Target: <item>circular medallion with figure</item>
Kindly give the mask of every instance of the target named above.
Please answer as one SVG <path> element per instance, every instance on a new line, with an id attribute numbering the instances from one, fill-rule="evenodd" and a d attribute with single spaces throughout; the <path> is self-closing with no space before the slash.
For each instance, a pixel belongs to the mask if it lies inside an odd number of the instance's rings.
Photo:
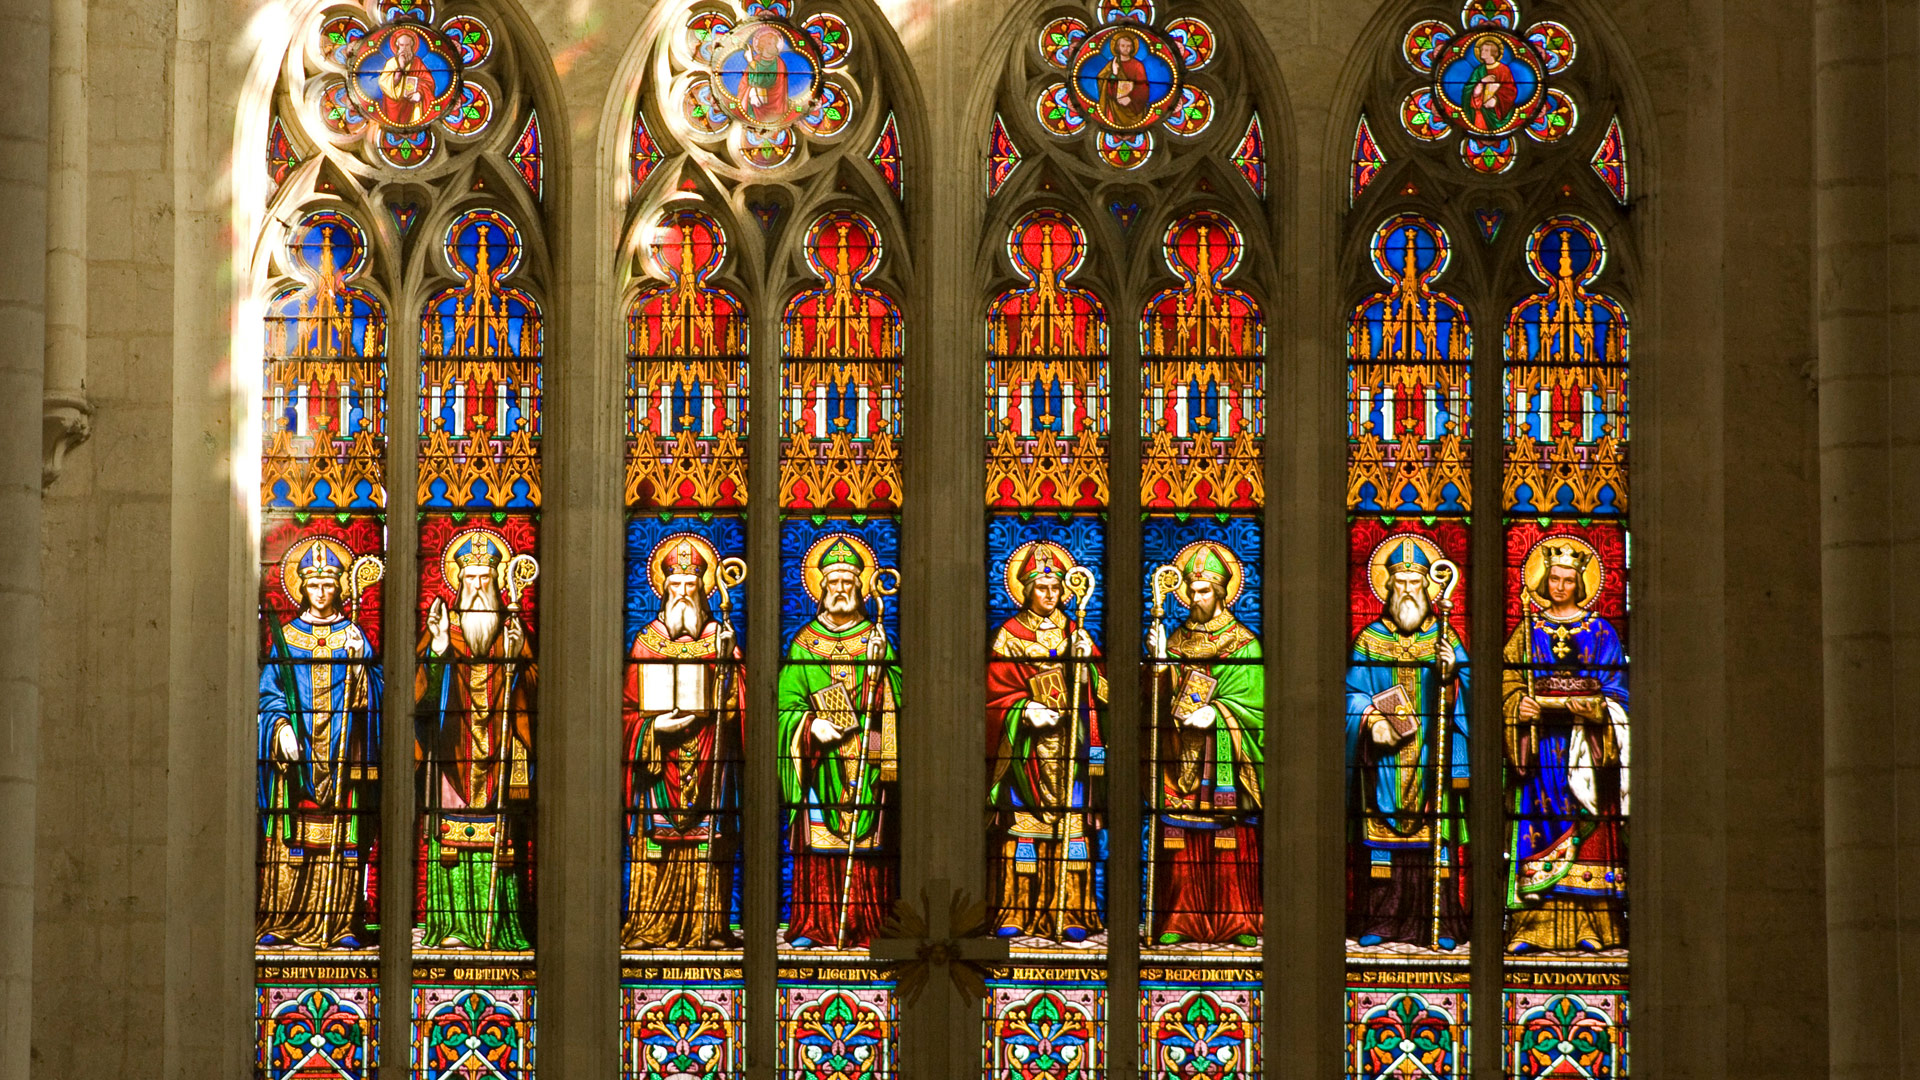
<path id="1" fill-rule="evenodd" d="M 1079 46 L 1070 69 L 1068 85 L 1083 114 L 1092 116 L 1103 126 L 1116 131 L 1140 131 L 1166 119 L 1179 101 L 1182 82 L 1180 62 L 1174 46 L 1155 32 L 1127 22 L 1106 27 L 1091 34 Z"/>
<path id="2" fill-rule="evenodd" d="M 1504 29 L 1480 28 L 1451 39 L 1439 51 L 1434 63 L 1434 94 L 1447 118 L 1475 136 L 1493 138 L 1513 133 L 1530 123 L 1545 93 L 1543 65 L 1532 47 L 1522 38 Z"/>
<path id="3" fill-rule="evenodd" d="M 812 38 L 780 22 L 755 20 L 733 29 L 713 50 L 716 59 L 711 66 L 713 92 L 728 114 L 761 129 L 781 129 L 805 117 L 812 109 L 822 78 L 822 65 Z"/>
<path id="4" fill-rule="evenodd" d="M 355 105 L 383 128 L 398 132 L 420 131 L 445 115 L 460 97 L 463 84 L 460 48 L 447 36 L 427 25 L 403 20 L 374 30 L 355 44 L 347 63 L 350 73 L 346 86 Z"/>

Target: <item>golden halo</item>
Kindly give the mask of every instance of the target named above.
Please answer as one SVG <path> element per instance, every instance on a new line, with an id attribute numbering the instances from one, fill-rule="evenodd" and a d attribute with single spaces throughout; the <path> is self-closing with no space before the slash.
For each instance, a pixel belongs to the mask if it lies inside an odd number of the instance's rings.
<path id="1" fill-rule="evenodd" d="M 1376 545 L 1369 559 L 1369 573 L 1371 586 L 1376 597 L 1382 604 L 1386 601 L 1388 576 L 1387 561 L 1403 542 L 1411 541 L 1426 554 L 1430 564 L 1447 558 L 1438 545 L 1428 537 L 1416 533 L 1404 532 L 1391 535 Z M 1441 594 L 1444 584 L 1429 572 L 1428 592 L 1431 599 L 1437 600 Z"/>
<path id="2" fill-rule="evenodd" d="M 1008 594 L 1017 607 L 1024 608 L 1026 596 L 1026 586 L 1018 580 L 1017 571 L 1029 551 L 1037 547 L 1054 555 L 1063 573 L 1078 564 L 1064 546 L 1055 541 L 1035 540 L 1026 543 L 1015 549 L 1003 567 L 1003 581 Z"/>
<path id="3" fill-rule="evenodd" d="M 285 594 L 298 610 L 303 610 L 306 603 L 300 581 L 299 564 L 313 546 L 318 545 L 326 547 L 341 564 L 341 588 L 344 596 L 349 587 L 346 579 L 355 557 L 353 552 L 342 542 L 331 537 L 319 536 L 301 539 L 291 546 L 282 557 L 281 564 L 282 583 Z"/>
<path id="4" fill-rule="evenodd" d="M 1589 556 L 1583 574 L 1586 597 L 1577 605 L 1583 609 L 1590 609 L 1601 593 L 1605 583 L 1605 572 L 1600 556 L 1590 543 L 1580 537 L 1568 534 L 1556 534 L 1537 541 L 1530 550 L 1523 565 L 1523 579 L 1525 589 L 1537 600 L 1541 600 L 1540 591 L 1545 575 L 1545 549 L 1548 545 L 1575 548 Z"/>
<path id="5" fill-rule="evenodd" d="M 821 596 L 823 575 L 818 567 L 818 559 L 828 546 L 837 540 L 842 540 L 854 548 L 863 560 L 864 567 L 859 576 L 860 588 L 863 596 L 872 593 L 873 576 L 877 568 L 877 560 L 870 546 L 857 536 L 847 533 L 835 532 L 821 535 L 807 550 L 803 564 L 803 582 L 810 595 L 817 603 Z"/>
<path id="6" fill-rule="evenodd" d="M 472 528 L 457 533 L 450 539 L 443 552 L 443 575 L 447 585 L 458 596 L 460 588 L 460 569 L 454 554 L 470 537 L 479 536 L 487 538 L 497 555 L 496 578 L 513 554 L 512 548 L 498 532 L 483 528 Z"/>
<path id="7" fill-rule="evenodd" d="M 701 593 L 712 594 L 716 587 L 716 577 L 719 558 L 715 549 L 705 537 L 690 532 L 672 534 L 664 538 L 655 546 L 648 560 L 650 580 L 656 596 L 665 597 L 665 576 L 664 561 L 671 548 L 683 540 L 692 544 L 707 565 L 701 576 Z"/>
<path id="8" fill-rule="evenodd" d="M 1244 569 L 1239 559 L 1225 544 L 1212 540 L 1200 540 L 1188 544 L 1177 553 L 1171 564 L 1180 570 L 1182 576 L 1178 594 L 1182 603 L 1191 608 L 1192 603 L 1184 570 L 1188 558 L 1198 550 L 1204 548 L 1211 548 L 1228 570 L 1229 580 L 1224 605 L 1230 607 L 1242 592 L 1245 581 Z"/>

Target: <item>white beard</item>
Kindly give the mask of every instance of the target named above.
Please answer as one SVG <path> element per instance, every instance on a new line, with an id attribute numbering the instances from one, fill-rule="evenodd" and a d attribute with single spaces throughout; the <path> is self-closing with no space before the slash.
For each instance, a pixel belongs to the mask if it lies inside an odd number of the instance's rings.
<path id="1" fill-rule="evenodd" d="M 1429 605 L 1419 595 L 1409 596 L 1395 595 L 1390 597 L 1386 608 L 1385 617 L 1402 635 L 1410 635 L 1415 633 L 1426 623 L 1430 610 Z"/>
<path id="2" fill-rule="evenodd" d="M 676 599 L 668 602 L 662 611 L 661 621 L 670 637 L 676 639 L 696 639 L 701 635 L 710 620 L 704 605 L 693 601 Z"/>
<path id="3" fill-rule="evenodd" d="M 497 597 L 482 597 L 467 593 L 461 597 L 462 609 L 458 615 L 463 637 L 472 656 L 491 655 L 502 624 Z"/>

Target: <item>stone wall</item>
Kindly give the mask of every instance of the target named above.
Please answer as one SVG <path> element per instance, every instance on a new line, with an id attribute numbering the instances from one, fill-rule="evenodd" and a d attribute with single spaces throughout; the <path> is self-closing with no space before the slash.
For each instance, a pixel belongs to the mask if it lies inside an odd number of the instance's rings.
<path id="1" fill-rule="evenodd" d="M 1815 358 L 1814 27 L 1812 0 L 1763 5 L 1633 1 L 1587 5 L 1589 37 L 1624 61 L 1638 203 L 1635 696 L 1643 742 L 1635 832 L 1635 1074 L 1645 1077 L 1807 1077 L 1828 1071 L 1827 924 L 1822 849 L 1823 681 Z M 252 557 L 247 517 L 228 470 L 237 418 L 255 406 L 230 395 L 226 355 L 235 327 L 229 168 L 258 171 L 258 141 L 234 164 L 235 133 L 271 85 L 277 5 L 230 0 L 90 3 L 89 372 L 95 431 L 45 498 L 32 1034 L 36 1077 L 240 1076 L 250 1051 Z M 1359 61 L 1391 46 L 1413 8 L 1350 0 L 1262 0 L 1247 7 L 1275 61 L 1269 130 L 1286 301 L 1274 338 L 1276 641 L 1275 808 L 1269 1075 L 1338 1076 L 1340 744 L 1320 718 L 1337 713 L 1342 603 L 1339 251 Z M 618 413 L 603 400 L 617 291 L 603 244 L 620 218 L 611 193 L 648 4 L 626 0 L 544 0 L 525 9 L 554 65 L 550 163 L 558 261 L 554 385 L 550 532 L 557 582 L 606 582 L 616 564 Z M 546 727 L 583 732 L 542 748 L 547 790 L 598 791 L 548 815 L 580 857 L 544 879 L 541 1063 L 551 1076 L 613 1076 L 611 934 L 611 764 L 587 733 L 610 729 L 618 612 L 587 596 L 553 620 L 575 654 Z M 927 297 L 963 294 L 977 243 L 981 83 L 968 61 L 1041 8 L 979 0 L 902 0 L 881 6 L 900 34 L 927 114 L 913 165 L 919 271 Z M 910 756 L 975 762 L 978 635 L 950 633 L 944 612 L 978 609 L 977 514 L 971 492 L 909 497 L 909 574 L 953 606 L 921 605 L 907 627 L 922 701 L 946 703 Z M 971 303 L 926 305 L 909 450 L 921 462 L 978 453 Z M 975 763 L 911 792 L 907 834 L 918 878 L 970 879 L 981 840 L 947 827 L 940 808 L 976 800 Z M 910 1034 L 908 1078 L 963 1075 L 979 1051 L 969 1022 L 923 1007 Z M 1481 1076 L 1499 1075 L 1493 1046 L 1480 1044 Z"/>

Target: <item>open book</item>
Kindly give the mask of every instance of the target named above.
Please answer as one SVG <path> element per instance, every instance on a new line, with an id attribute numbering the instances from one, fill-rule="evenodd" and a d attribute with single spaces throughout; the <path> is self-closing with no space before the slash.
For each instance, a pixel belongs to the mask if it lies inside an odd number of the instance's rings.
<path id="1" fill-rule="evenodd" d="M 708 665 L 704 662 L 678 662 L 674 663 L 648 663 L 641 665 L 641 712 L 648 714 L 676 711 L 687 713 L 704 712 L 710 708 L 708 697 Z"/>

